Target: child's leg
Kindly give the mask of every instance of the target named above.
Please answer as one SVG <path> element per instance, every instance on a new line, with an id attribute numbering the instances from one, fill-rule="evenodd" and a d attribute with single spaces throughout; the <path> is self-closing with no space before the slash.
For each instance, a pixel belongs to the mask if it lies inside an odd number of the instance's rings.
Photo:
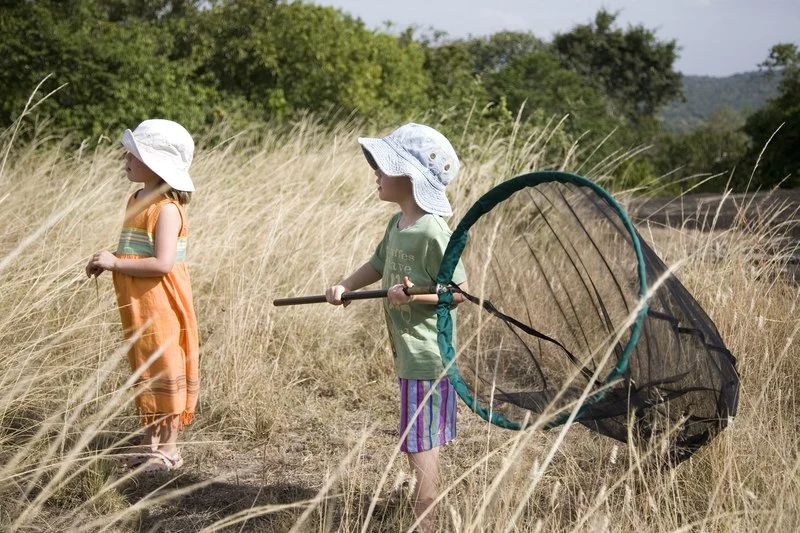
<path id="1" fill-rule="evenodd" d="M 135 448 L 136 453 L 146 454 L 157 451 L 161 451 L 171 457 L 177 454 L 178 425 L 175 417 L 168 417 L 166 421 L 160 420 L 149 424 L 145 427 L 141 444 Z M 134 458 L 134 462 L 141 462 L 140 458 Z"/>
<path id="2" fill-rule="evenodd" d="M 178 450 L 177 446 L 178 434 L 178 422 L 177 417 L 168 417 L 165 423 L 160 423 L 155 425 L 154 434 L 154 450 L 157 450 L 171 457 L 177 456 Z"/>
<path id="3" fill-rule="evenodd" d="M 410 465 L 415 474 L 416 480 L 416 487 L 412 497 L 415 518 L 419 518 L 428 508 L 432 506 L 438 494 L 438 447 L 425 451 L 407 454 Z M 434 510 L 432 508 L 419 525 L 419 531 L 424 532 L 433 531 L 436 523 Z"/>
<path id="4" fill-rule="evenodd" d="M 155 451 L 158 447 L 158 432 L 157 434 L 158 422 L 153 423 L 149 424 L 145 427 L 144 437 L 142 443 L 143 447 L 147 449 L 147 451 Z"/>
<path id="5" fill-rule="evenodd" d="M 182 466 L 183 460 L 177 446 L 179 428 L 178 417 L 169 416 L 166 420 L 161 420 L 147 426 L 145 430 L 145 440 L 150 451 L 145 457 L 128 464 L 133 468 L 139 468 L 142 473 L 150 473 L 168 471 Z"/>
<path id="6" fill-rule="evenodd" d="M 157 450 L 159 442 L 157 432 L 157 422 L 146 424 L 141 434 L 141 438 L 137 444 L 132 445 L 129 449 L 129 455 L 126 460 L 126 465 L 130 468 L 135 468 L 147 461 L 151 454 Z"/>
<path id="7" fill-rule="evenodd" d="M 432 506 L 439 493 L 438 464 L 439 448 L 453 439 L 456 435 L 456 393 L 447 379 L 439 380 L 417 380 L 400 378 L 400 433 L 403 438 L 400 451 L 406 452 L 411 467 L 416 476 L 416 488 L 412 496 L 415 517 L 419 517 Z M 436 518 L 434 509 L 430 509 L 419 526 L 419 530 L 425 532 L 435 530 Z"/>

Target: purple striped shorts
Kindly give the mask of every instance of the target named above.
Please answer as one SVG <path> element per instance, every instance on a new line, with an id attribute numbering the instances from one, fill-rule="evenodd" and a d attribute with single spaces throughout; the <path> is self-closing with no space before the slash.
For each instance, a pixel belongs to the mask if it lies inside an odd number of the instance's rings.
<path id="1" fill-rule="evenodd" d="M 435 380 L 419 380 L 399 378 L 401 400 L 400 409 L 400 433 L 401 439 L 406 430 L 410 426 L 408 433 L 401 443 L 401 451 L 411 453 L 426 451 L 443 445 L 454 439 L 456 435 L 456 393 L 448 379 L 444 377 L 437 384 Z M 421 403 L 423 407 L 415 419 L 414 415 Z M 433 391 L 427 399 L 425 397 L 433 386 Z"/>

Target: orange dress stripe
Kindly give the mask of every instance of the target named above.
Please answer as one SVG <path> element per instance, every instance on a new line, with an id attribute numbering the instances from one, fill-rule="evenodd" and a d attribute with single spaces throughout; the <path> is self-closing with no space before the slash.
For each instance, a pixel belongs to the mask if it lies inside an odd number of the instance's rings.
<path id="1" fill-rule="evenodd" d="M 179 203 L 163 195 L 144 202 L 136 200 L 135 193 L 129 201 L 116 255 L 121 258 L 138 259 L 155 256 L 155 234 L 158 217 L 163 206 L 173 202 L 178 208 L 182 222 L 177 247 L 176 260 L 171 272 L 161 277 L 136 277 L 113 271 L 113 278 L 125 339 L 135 338 L 127 354 L 132 372 L 139 369 L 159 350 L 163 351 L 143 373 L 136 384 L 136 405 L 145 425 L 159 420 L 177 427 L 190 424 L 195 412 L 199 391 L 199 345 L 197 321 L 193 306 L 192 294 L 188 267 L 185 261 L 186 242 L 188 231 L 184 209 Z"/>

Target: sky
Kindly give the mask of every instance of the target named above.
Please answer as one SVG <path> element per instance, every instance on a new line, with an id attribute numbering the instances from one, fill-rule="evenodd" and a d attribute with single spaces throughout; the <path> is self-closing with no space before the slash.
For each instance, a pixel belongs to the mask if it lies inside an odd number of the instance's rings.
<path id="1" fill-rule="evenodd" d="M 576 25 L 590 23 L 600 8 L 619 13 L 617 23 L 623 27 L 640 24 L 654 32 L 659 40 L 676 40 L 680 49 L 675 69 L 689 75 L 725 76 L 758 69 L 757 65 L 767 58 L 771 46 L 780 42 L 791 42 L 800 45 L 800 0 L 543 0 L 316 0 L 317 4 L 332 6 L 361 19 L 372 29 L 385 29 L 384 22 L 389 21 L 401 29 L 413 25 L 423 30 L 432 28 L 446 31 L 451 38 L 488 35 L 502 30 L 527 31 L 548 42 L 554 34 L 568 31 Z"/>

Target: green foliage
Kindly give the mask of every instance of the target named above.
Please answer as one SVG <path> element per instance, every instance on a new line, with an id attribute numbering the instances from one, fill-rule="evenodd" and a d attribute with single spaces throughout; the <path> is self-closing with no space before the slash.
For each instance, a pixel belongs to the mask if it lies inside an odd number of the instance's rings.
<path id="1" fill-rule="evenodd" d="M 490 101 L 481 77 L 475 68 L 473 55 L 468 42 L 461 40 L 449 42 L 440 42 L 436 39 L 423 38 L 424 52 L 424 69 L 428 75 L 427 106 L 436 113 L 438 121 L 446 123 L 452 119 L 461 126 L 465 123 L 472 109 L 477 106 L 479 115 Z"/>
<path id="2" fill-rule="evenodd" d="M 651 158 L 656 172 L 665 175 L 676 170 L 680 170 L 680 175 L 685 177 L 678 187 L 681 191 L 691 189 L 695 192 L 721 190 L 728 182 L 731 175 L 746 155 L 750 145 L 748 136 L 742 131 L 743 120 L 738 112 L 729 108 L 720 108 L 697 128 L 689 133 L 681 134 L 666 133 L 657 141 L 654 154 Z M 708 181 L 711 175 L 720 176 Z M 745 175 L 743 171 L 733 176 Z"/>
<path id="3" fill-rule="evenodd" d="M 779 94 L 768 101 L 767 105 L 749 117 L 743 130 L 752 138 L 753 148 L 749 159 L 754 162 L 760 157 L 756 184 L 763 187 L 779 185 L 786 187 L 800 186 L 800 111 L 800 51 L 795 44 L 782 43 L 772 47 L 769 57 L 761 66 L 782 74 L 778 87 Z"/>
<path id="4" fill-rule="evenodd" d="M 507 134 L 516 128 L 523 134 L 550 121 L 557 122 L 570 115 L 561 131 L 570 133 L 570 138 L 561 139 L 567 148 L 573 143 L 572 138 L 593 131 L 604 135 L 614 127 L 606 112 L 605 96 L 574 71 L 563 67 L 546 44 L 529 33 L 501 32 L 488 37 L 439 43 L 433 40 L 427 42 L 426 68 L 430 74 L 430 99 L 436 109 L 451 109 L 453 117 L 445 115 L 439 119 L 451 119 L 460 129 L 469 120 L 473 127 L 491 127 Z M 472 109 L 471 114 L 463 113 L 467 109 Z"/>
<path id="5" fill-rule="evenodd" d="M 23 109 L 34 87 L 48 75 L 52 75 L 41 90 L 47 92 L 65 85 L 36 109 L 39 115 L 54 117 L 57 127 L 84 135 L 98 136 L 103 133 L 117 132 L 146 118 L 156 116 L 178 119 L 190 129 L 197 129 L 214 119 L 213 113 L 220 99 L 214 90 L 192 78 L 191 64 L 171 61 L 165 49 L 170 37 L 162 27 L 154 23 L 121 24 L 108 21 L 99 3 L 86 0 L 74 0 L 66 2 L 19 2 L 5 12 L 0 29 L 5 36 L 0 46 L 0 93 L 5 94 L 0 106 L 0 124 L 10 124 Z"/>
<path id="6" fill-rule="evenodd" d="M 121 22 L 133 19 L 152 22 L 174 19 L 180 19 L 194 14 L 207 3 L 201 0 L 99 0 L 98 5 L 110 22 Z"/>
<path id="7" fill-rule="evenodd" d="M 362 22 L 329 8 L 298 3 L 278 5 L 273 15 L 271 32 L 276 46 L 275 90 L 281 90 L 289 104 L 296 109 L 327 112 L 338 108 L 347 113 L 355 111 L 368 116 L 392 109 L 396 115 L 404 115 L 419 107 L 423 100 L 426 79 L 422 70 L 423 55 L 418 44 L 368 31 Z"/>
<path id="8" fill-rule="evenodd" d="M 594 88 L 586 84 L 577 72 L 563 68 L 553 55 L 545 51 L 536 51 L 511 59 L 506 67 L 486 76 L 487 89 L 492 98 L 498 100 L 503 96 L 512 110 L 520 109 L 524 106 L 524 116 L 539 115 L 558 119 L 571 114 L 570 129 L 580 134 L 595 127 L 607 131 L 612 129 L 605 111 L 605 102 L 602 94 Z"/>
<path id="9" fill-rule="evenodd" d="M 472 66 L 474 74 L 491 74 L 496 73 L 510 66 L 517 60 L 533 53 L 547 50 L 547 45 L 531 33 L 506 31 L 496 33 L 484 38 L 477 38 L 464 42 L 472 59 Z"/>
<path id="10" fill-rule="evenodd" d="M 373 115 L 388 114 L 393 118 L 409 114 L 423 102 L 427 81 L 423 68 L 424 53 L 419 43 L 367 30 L 362 22 L 332 8 L 302 3 L 267 3 L 254 0 L 228 0 L 211 10 L 206 21 L 207 33 L 213 37 L 209 47 L 212 51 L 200 67 L 202 71 L 212 74 L 220 89 L 230 95 L 240 95 L 246 99 L 261 119 L 279 119 L 303 112 Z"/>
<path id="11" fill-rule="evenodd" d="M 725 111 L 706 119 L 692 135 L 661 135 L 658 111 L 681 94 L 681 76 L 673 70 L 677 47 L 675 41 L 659 41 L 653 32 L 640 26 L 615 28 L 616 16 L 602 9 L 590 25 L 579 25 L 548 43 L 527 32 L 501 32 L 482 38 L 447 40 L 442 33 L 416 36 L 412 28 L 393 34 L 367 29 L 362 21 L 336 9 L 299 1 L 261 0 L 12 0 L 5 2 L 0 24 L 0 127 L 8 127 L 20 115 L 34 87 L 49 75 L 36 99 L 61 86 L 59 90 L 35 108 L 35 118 L 48 118 L 56 136 L 72 133 L 74 142 L 104 134 L 115 139 L 121 130 L 149 117 L 172 118 L 202 137 L 254 125 L 289 126 L 300 116 L 312 112 L 318 121 L 332 123 L 352 117 L 371 122 L 382 130 L 410 119 L 437 122 L 447 135 L 461 137 L 470 129 L 523 139 L 559 122 L 549 146 L 574 158 L 574 144 L 598 161 L 622 161 L 619 155 L 651 142 L 657 146 L 652 155 L 612 164 L 620 183 L 633 186 L 678 168 L 697 174 L 727 170 L 739 163 L 748 145 L 740 114 Z M 797 51 L 791 45 L 777 46 L 764 66 L 784 73 L 777 98 L 747 121 L 746 131 L 757 147 L 782 121 L 787 123 L 764 158 L 763 171 L 778 180 L 796 170 L 789 150 L 797 131 Z M 750 88 L 724 92 L 738 102 Z M 715 102 L 727 101 L 716 93 Z"/>
<path id="12" fill-rule="evenodd" d="M 610 104 L 609 112 L 614 117 L 635 123 L 642 117 L 653 117 L 663 105 L 681 96 L 681 74 L 672 69 L 677 56 L 677 44 L 674 40 L 665 42 L 658 41 L 654 33 L 642 26 L 633 26 L 624 31 L 614 27 L 617 15 L 603 9 L 597 13 L 593 24 L 577 26 L 569 32 L 554 36 L 553 47 L 565 65 L 581 74 L 608 96 Z"/>
<path id="13" fill-rule="evenodd" d="M 49 74 L 44 93 L 67 84 L 35 110 L 42 116 L 52 117 L 56 128 L 84 137 L 116 132 L 151 116 L 176 119 L 192 131 L 201 131 L 220 121 L 238 124 L 286 119 L 308 112 L 340 117 L 353 114 L 397 122 L 427 106 L 428 82 L 423 45 L 406 36 L 397 37 L 367 30 L 362 22 L 331 8 L 302 3 L 267 2 L 259 0 L 226 0 L 214 3 L 158 0 L 71 0 L 13 3 L 4 13 L 0 28 L 5 36 L 0 46 L 0 125 L 9 126 L 22 111 L 34 87 Z"/>

